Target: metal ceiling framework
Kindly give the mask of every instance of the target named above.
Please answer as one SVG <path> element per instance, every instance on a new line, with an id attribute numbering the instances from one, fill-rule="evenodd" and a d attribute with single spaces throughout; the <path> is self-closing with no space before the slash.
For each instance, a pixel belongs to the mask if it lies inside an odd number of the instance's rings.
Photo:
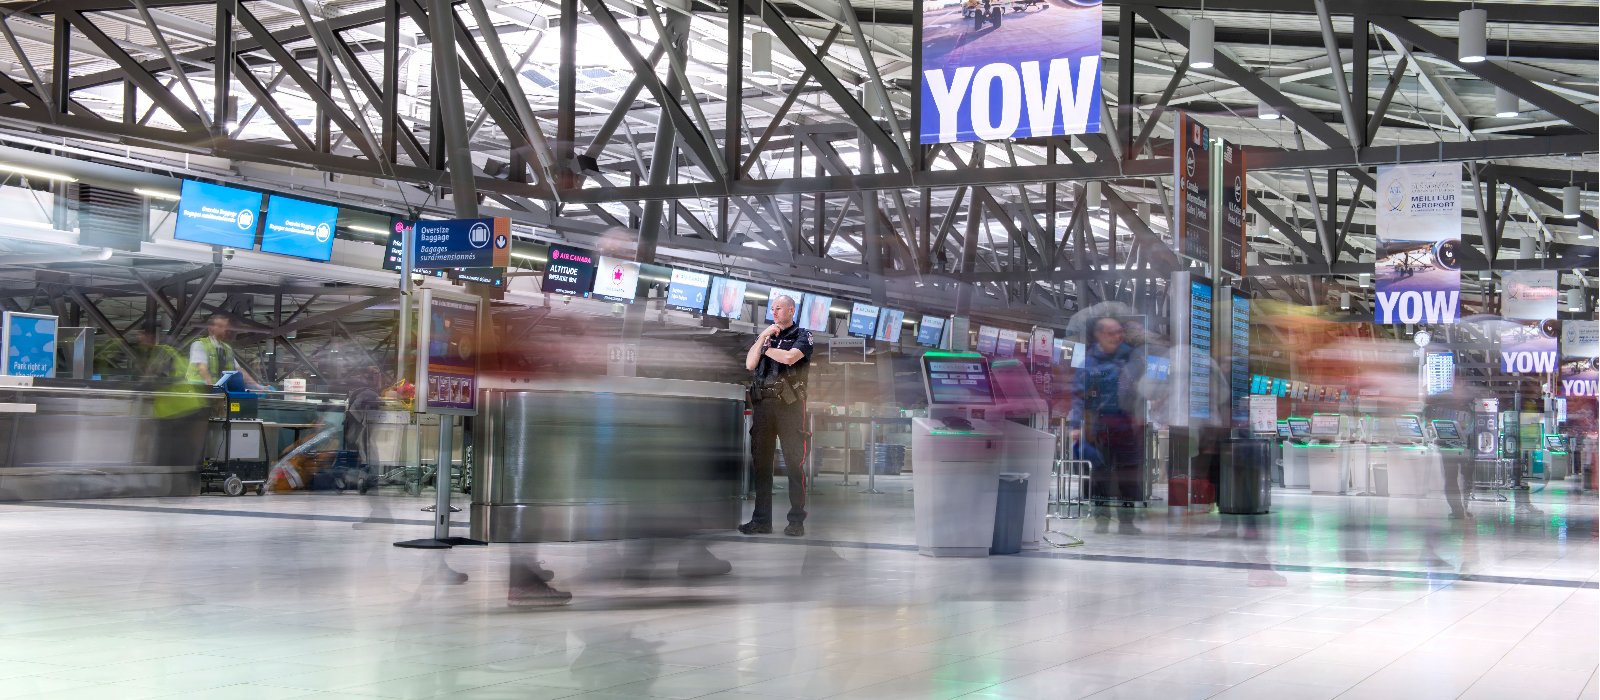
<path id="1" fill-rule="evenodd" d="M 589 243 L 613 226 L 636 231 L 642 260 L 745 271 L 772 281 L 912 307 L 1058 324 L 1078 306 L 1113 299 L 1136 303 L 1160 299 L 1162 279 L 1181 266 L 1166 226 L 1173 111 L 1186 109 L 1224 138 L 1244 144 L 1252 176 L 1251 283 L 1266 296 L 1328 304 L 1372 269 L 1374 167 L 1395 162 L 1464 161 L 1478 227 L 1464 270 L 1561 268 L 1563 285 L 1594 289 L 1597 165 L 1600 10 L 1593 4 L 1487 3 L 1494 46 L 1506 54 L 1478 64 L 1456 61 L 1455 19 L 1468 3 L 1407 0 L 1284 3 L 1267 0 L 1173 0 L 1104 6 L 1103 61 L 1104 135 L 920 147 L 914 140 L 914 4 L 906 0 L 333 0 L 327 1 L 41 0 L 0 3 L 0 142 L 143 165 L 153 172 L 190 173 L 188 157 L 220 159 L 256 187 L 279 186 L 353 205 L 408 215 L 501 214 L 540 229 L 539 238 Z M 148 294 L 151 313 L 187 321 L 204 308 L 228 308 L 243 291 L 179 288 L 181 307 L 151 284 L 88 284 L 85 294 Z M 1216 22 L 1217 66 L 1201 72 L 1187 66 L 1188 20 L 1202 14 Z M 775 76 L 753 75 L 745 51 L 757 31 L 772 34 Z M 1560 218 L 1559 187 L 1584 185 L 1584 214 L 1576 221 Z M 1494 89 L 1515 93 L 1525 108 L 1517 118 L 1494 117 Z M 1083 182 L 1101 180 L 1104 206 L 1084 200 Z M 1508 239 L 1536 237 L 1535 255 L 1524 257 Z M 1489 304 L 1488 293 L 1463 296 L 1469 313 Z M 1255 118 L 1263 101 L 1283 114 L 1277 122 Z M 352 308 L 323 299 L 320 316 Z M 281 309 L 257 331 L 284 327 Z M 454 62 L 432 54 L 453 44 Z"/>

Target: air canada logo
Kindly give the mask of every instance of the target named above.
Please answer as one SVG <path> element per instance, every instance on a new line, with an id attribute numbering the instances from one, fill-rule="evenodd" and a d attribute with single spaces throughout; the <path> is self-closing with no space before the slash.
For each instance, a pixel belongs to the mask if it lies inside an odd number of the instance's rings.
<path id="1" fill-rule="evenodd" d="M 242 230 L 252 228 L 254 225 L 255 212 L 249 209 L 241 209 L 236 216 L 236 224 L 238 228 Z"/>
<path id="2" fill-rule="evenodd" d="M 552 248 L 550 252 L 550 257 L 552 261 L 558 261 L 563 258 L 563 254 L 558 250 Z"/>
<path id="3" fill-rule="evenodd" d="M 613 284 L 621 284 L 624 278 L 625 272 L 621 266 L 616 266 L 612 272 Z"/>

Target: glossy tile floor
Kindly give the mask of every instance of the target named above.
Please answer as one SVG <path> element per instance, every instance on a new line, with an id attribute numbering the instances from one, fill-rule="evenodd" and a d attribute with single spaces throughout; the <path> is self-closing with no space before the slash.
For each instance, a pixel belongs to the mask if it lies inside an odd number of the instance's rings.
<path id="1" fill-rule="evenodd" d="M 391 499 L 395 523 L 355 530 L 370 503 L 351 494 L 0 504 L 6 575 L 0 578 L 0 698 L 438 698 L 529 700 L 564 698 L 1288 698 L 1596 698 L 1600 640 L 1595 496 L 1539 486 L 1525 503 L 1474 502 L 1475 521 L 1446 521 L 1441 501 L 1325 496 L 1282 491 L 1255 531 L 1221 516 L 1180 514 L 1160 507 L 1139 511 L 1139 535 L 1095 535 L 1090 520 L 1062 521 L 1058 528 L 1086 539 L 1082 547 L 979 560 L 930 559 L 914 554 L 908 478 L 880 479 L 881 495 L 865 495 L 833 475 L 817 482 L 808 538 L 712 536 L 701 539 L 737 567 L 731 575 L 696 582 L 673 576 L 674 542 L 662 544 L 654 579 L 626 582 L 605 574 L 624 552 L 616 544 L 542 545 L 532 551 L 576 597 L 563 609 L 531 610 L 506 607 L 509 547 L 461 548 L 445 553 L 395 549 L 389 543 L 426 534 L 420 499 Z M 452 586 L 438 576 L 446 563 L 472 579 Z"/>

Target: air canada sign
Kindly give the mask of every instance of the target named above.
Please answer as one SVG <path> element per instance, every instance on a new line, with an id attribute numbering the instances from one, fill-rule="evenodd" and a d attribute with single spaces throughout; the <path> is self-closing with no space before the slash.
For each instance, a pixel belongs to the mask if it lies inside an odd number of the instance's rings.
<path id="1" fill-rule="evenodd" d="M 922 50 L 920 116 L 920 141 L 925 144 L 1054 136 L 1100 132 L 1102 107 L 1100 83 L 1101 11 L 1099 0 L 962 0 L 923 3 L 921 29 Z"/>

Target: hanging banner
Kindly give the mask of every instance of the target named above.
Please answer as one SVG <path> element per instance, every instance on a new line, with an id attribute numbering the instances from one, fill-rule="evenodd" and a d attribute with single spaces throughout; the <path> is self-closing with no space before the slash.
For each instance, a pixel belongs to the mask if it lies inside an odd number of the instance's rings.
<path id="1" fill-rule="evenodd" d="M 1055 331 L 1049 328 L 1035 327 L 1031 335 L 1030 350 L 1030 364 L 1035 367 L 1047 367 L 1051 365 L 1054 359 L 1055 341 Z"/>
<path id="2" fill-rule="evenodd" d="M 1600 321 L 1590 320 L 1567 320 L 1562 323 L 1561 334 L 1561 350 L 1567 357 L 1595 357 L 1600 356 Z"/>
<path id="3" fill-rule="evenodd" d="M 1180 112 L 1177 118 L 1177 137 L 1174 143 L 1174 198 L 1172 210 L 1175 221 L 1173 228 L 1179 253 L 1209 264 L 1211 253 L 1211 170 L 1209 129 L 1193 119 L 1186 113 Z"/>
<path id="4" fill-rule="evenodd" d="M 920 140 L 923 144 L 1044 137 L 1101 132 L 1100 63 L 1103 27 L 1100 3 L 1081 5 L 1073 1 L 967 0 L 957 3 L 921 3 Z"/>
<path id="5" fill-rule="evenodd" d="M 1600 371 L 1597 371 L 1597 358 L 1576 358 L 1566 360 L 1561 363 L 1559 381 L 1559 395 L 1567 397 L 1597 397 L 1597 383 L 1600 383 Z"/>
<path id="6" fill-rule="evenodd" d="M 1500 348 L 1502 370 L 1507 373 L 1525 373 L 1548 374 L 1555 371 L 1559 350 L 1558 344 L 1561 323 L 1557 319 L 1557 287 L 1558 273 L 1554 271 L 1509 271 L 1502 274 L 1504 291 L 1501 303 L 1501 314 L 1513 324 L 1501 333 Z"/>
<path id="7" fill-rule="evenodd" d="M 1221 268 L 1234 275 L 1243 276 L 1246 241 L 1246 222 L 1247 192 L 1245 158 L 1242 146 L 1225 140 L 1221 144 L 1222 158 L 1222 186 L 1223 201 L 1221 209 Z"/>
<path id="8" fill-rule="evenodd" d="M 1375 309 L 1377 324 L 1454 323 L 1458 320 L 1460 291 L 1461 167 L 1460 163 L 1430 163 L 1378 167 L 1377 253 L 1374 277 L 1377 303 Z"/>

